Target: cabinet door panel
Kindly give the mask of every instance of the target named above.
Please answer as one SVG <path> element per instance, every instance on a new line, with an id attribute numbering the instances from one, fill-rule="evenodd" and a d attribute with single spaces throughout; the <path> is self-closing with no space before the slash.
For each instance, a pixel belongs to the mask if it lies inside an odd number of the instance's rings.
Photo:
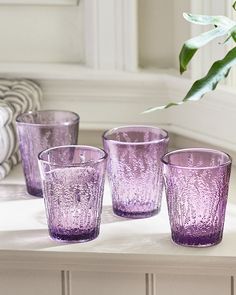
<path id="1" fill-rule="evenodd" d="M 155 280 L 155 285 L 156 295 L 174 295 L 172 294 L 179 295 L 211 295 L 209 294 L 216 295 L 231 295 L 231 277 L 211 276 L 206 276 L 184 275 L 157 275 Z"/>
<path id="2" fill-rule="evenodd" d="M 45 271 L 40 271 L 28 270 L 30 271 L 22 270 L 0 270 L 0 294 L 9 295 L 48 295 L 48 294 L 52 295 L 56 295 L 61 294 L 61 272 Z"/>
<path id="3" fill-rule="evenodd" d="M 129 295 L 133 294 L 138 295 L 145 295 L 145 274 L 113 273 L 107 273 L 85 272 L 71 272 L 71 295 L 90 295 L 94 294 L 99 295 Z"/>

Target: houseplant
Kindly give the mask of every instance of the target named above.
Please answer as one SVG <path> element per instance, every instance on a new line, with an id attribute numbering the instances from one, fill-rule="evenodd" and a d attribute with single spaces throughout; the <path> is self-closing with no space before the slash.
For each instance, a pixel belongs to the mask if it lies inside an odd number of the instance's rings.
<path id="1" fill-rule="evenodd" d="M 198 36 L 188 40 L 184 43 L 179 55 L 179 59 L 180 71 L 181 74 L 187 70 L 189 63 L 197 51 L 199 49 L 213 40 L 219 37 L 226 36 L 225 43 L 231 40 L 236 41 L 236 22 L 225 16 L 196 15 L 184 13 L 183 16 L 186 20 L 192 23 L 199 25 L 212 25 L 213 29 L 205 32 Z M 157 110 L 168 108 L 174 106 L 180 105 L 188 101 L 197 101 L 201 99 L 206 93 L 215 89 L 220 81 L 227 77 L 229 73 L 231 68 L 236 64 L 236 46 L 229 50 L 223 59 L 215 61 L 211 67 L 206 75 L 202 78 L 194 82 L 191 87 L 182 101 L 178 102 L 171 102 L 166 105 L 162 106 L 153 107 L 145 111 L 145 113 L 151 112 Z M 236 9 L 236 0 L 232 6 L 235 11 Z"/>

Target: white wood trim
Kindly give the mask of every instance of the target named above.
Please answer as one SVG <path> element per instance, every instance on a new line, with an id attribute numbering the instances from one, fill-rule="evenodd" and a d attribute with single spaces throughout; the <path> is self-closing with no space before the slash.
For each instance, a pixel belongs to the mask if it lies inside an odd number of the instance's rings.
<path id="1" fill-rule="evenodd" d="M 81 271 L 77 272 L 76 271 L 71 273 L 71 295 L 81 294 L 86 295 L 96 294 L 105 295 L 132 295 L 130 294 L 139 295 L 146 295 L 145 277 L 143 273 L 139 274 L 135 273 L 113 273 L 107 272 L 101 273 L 90 271 L 89 273 Z"/>
<path id="2" fill-rule="evenodd" d="M 215 295 L 233 295 L 231 288 L 230 276 L 223 275 L 221 276 L 205 276 L 200 273 L 197 275 L 183 275 L 179 274 L 173 275 L 172 274 L 156 275 L 155 278 L 156 284 L 158 287 L 157 291 L 155 295 L 162 294 L 176 294 L 189 295 L 187 294 L 195 295 L 199 294 L 204 295 L 214 294 Z"/>
<path id="3" fill-rule="evenodd" d="M 85 25 L 84 23 L 85 31 L 85 61 L 86 65 L 92 68 L 97 69 L 98 69 L 99 65 L 98 41 L 98 27 L 97 12 L 98 8 L 97 7 L 98 5 L 97 0 L 86 0 L 84 3 L 84 19 Z"/>
<path id="4" fill-rule="evenodd" d="M 34 79 L 49 81 L 54 80 L 62 80 L 62 86 L 64 81 L 66 83 L 71 80 L 83 80 L 83 79 L 92 81 L 97 80 L 106 80 L 110 81 L 117 80 L 126 80 L 130 81 L 136 80 L 143 81 L 157 81 L 160 77 L 164 77 L 169 74 L 176 74 L 176 70 L 162 70 L 158 71 L 140 70 L 136 72 L 121 71 L 111 70 L 100 70 L 92 69 L 86 66 L 79 64 L 53 63 L 6 63 L 0 62 L 0 77 L 4 78 L 7 77 L 11 78 L 16 77 L 22 78 L 23 77 Z"/>
<path id="5" fill-rule="evenodd" d="M 154 274 L 148 273 L 149 274 L 145 274 L 146 284 L 146 295 L 155 295 L 157 294 L 156 285 L 156 280 L 154 280 Z"/>
<path id="6" fill-rule="evenodd" d="M 208 254 L 202 256 L 195 253 L 187 255 L 185 250 L 181 254 L 171 255 L 146 254 L 114 253 L 103 253 L 95 252 L 83 253 L 78 250 L 72 251 L 62 249 L 58 253 L 53 250 L 49 251 L 38 251 L 36 256 L 35 251 L 15 250 L 1 250 L 0 255 L 1 269 L 46 270 L 59 270 L 66 269 L 70 271 L 79 271 L 86 272 L 90 271 L 101 272 L 109 272 L 114 273 L 118 272 L 135 273 L 175 274 L 192 275 L 190 274 L 213 275 L 218 275 L 229 276 L 236 272 L 236 261 L 235 257 L 226 256 L 214 257 Z"/>
<path id="7" fill-rule="evenodd" d="M 63 83 L 59 87 L 57 81 L 46 82 L 42 81 L 42 85 L 45 93 L 46 98 L 44 108 L 51 108 L 56 104 L 62 108 L 66 106 L 77 110 L 83 118 L 81 122 L 81 128 L 98 130 L 110 128 L 118 125 L 142 123 L 159 125 L 174 133 L 184 136 L 232 151 L 236 151 L 236 134 L 234 130 L 236 123 L 236 119 L 235 114 L 236 110 L 235 95 L 235 90 L 225 87 L 219 87 L 218 90 L 208 94 L 202 101 L 187 103 L 185 105 L 141 116 L 141 112 L 149 107 L 159 105 L 175 100 L 181 100 L 193 81 L 167 74 L 146 75 L 140 73 L 140 75 L 125 75 L 124 79 L 118 76 L 115 79 L 103 80 L 100 75 L 100 80 L 89 80 L 81 82 L 75 81 L 68 84 Z"/>
<path id="8" fill-rule="evenodd" d="M 65 6 L 69 6 L 73 5 L 74 6 L 79 5 L 79 0 L 0 0 L 0 5 L 33 5 L 42 6 L 47 5 L 52 6 L 56 6 L 60 5 Z"/>
<path id="9" fill-rule="evenodd" d="M 150 72 L 141 71 L 136 73 L 113 71 L 98 71 L 77 65 L 62 65 L 42 64 L 28 65 L 0 64 L 0 76 L 11 78 L 31 78 L 39 82 L 43 88 L 44 94 L 44 108 L 67 108 L 78 112 L 81 116 L 81 128 L 85 130 L 101 130 L 123 124 L 134 124 L 138 123 L 149 124 L 154 124 L 165 127 L 171 132 L 236 152 L 236 134 L 234 130 L 236 123 L 235 111 L 236 113 L 235 89 L 224 86 L 218 87 L 216 91 L 210 93 L 200 102 L 188 103 L 182 106 L 145 115 L 140 112 L 150 107 L 164 104 L 170 101 L 182 99 L 192 84 L 192 80 L 182 78 L 178 74 L 174 74 L 170 71 Z"/>
<path id="10" fill-rule="evenodd" d="M 124 74 L 104 72 L 97 72 L 97 75 L 92 78 L 87 75 L 83 75 L 80 79 L 68 80 L 41 80 L 40 83 L 43 88 L 45 98 L 43 108 L 55 108 L 55 104 L 59 108 L 68 108 L 78 112 L 83 120 L 81 120 L 81 128 L 91 130 L 102 130 L 119 125 L 139 123 L 147 124 L 151 124 L 155 123 L 161 125 L 166 122 L 166 117 L 164 113 L 158 115 L 155 113 L 145 116 L 140 113 L 149 106 L 158 103 L 162 104 L 165 103 L 165 95 L 167 92 L 163 84 L 163 78 L 161 74 L 156 75 L 128 73 Z"/>
<path id="11" fill-rule="evenodd" d="M 119 1 L 115 0 L 85 0 L 85 45 L 86 65 L 96 69 L 111 70 L 123 70 L 134 71 L 138 69 L 137 28 L 137 0 L 132 0 L 128 1 L 122 0 Z"/>
<path id="12" fill-rule="evenodd" d="M 116 68 L 120 70 L 136 71 L 138 67 L 138 34 L 137 29 L 138 25 L 137 20 L 137 0 L 131 0 L 127 1 L 125 0 L 115 1 L 116 13 L 116 20 L 115 24 L 116 28 L 116 59 L 117 61 Z"/>
<path id="13" fill-rule="evenodd" d="M 61 285 L 62 283 L 61 290 L 63 295 L 69 295 L 71 294 L 70 290 L 70 286 L 71 282 L 70 275 L 71 275 L 69 271 L 65 270 L 64 270 L 62 271 L 61 272 Z"/>

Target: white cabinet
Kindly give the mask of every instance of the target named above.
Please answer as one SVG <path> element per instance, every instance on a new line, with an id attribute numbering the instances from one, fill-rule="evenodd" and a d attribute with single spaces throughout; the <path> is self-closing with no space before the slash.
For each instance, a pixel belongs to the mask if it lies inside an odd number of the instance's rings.
<path id="1" fill-rule="evenodd" d="M 129 295 L 190 295 L 231 295 L 233 291 L 233 281 L 230 276 L 214 276 L 192 275 L 167 275 L 137 274 L 133 273 L 119 272 L 115 273 L 80 271 L 46 271 L 42 270 L 38 271 L 34 270 L 0 270 L 0 294 L 9 295 L 50 295 L 57 295 L 61 294 L 68 295 Z"/>
<path id="2" fill-rule="evenodd" d="M 62 294 L 61 287 L 62 286 L 61 281 L 61 272 L 57 271 L 37 270 L 0 270 L 0 294 L 5 295 L 32 295 L 30 294 L 37 295 L 57 295 Z"/>
<path id="3" fill-rule="evenodd" d="M 132 295 L 130 294 L 139 295 L 145 295 L 145 289 L 146 291 L 145 282 L 145 274 L 116 273 L 112 273 L 80 272 L 72 272 L 71 277 L 71 295 L 90 295 L 94 294 L 99 295 Z"/>
<path id="4" fill-rule="evenodd" d="M 62 243 L 51 240 L 48 235 L 43 199 L 30 197 L 19 187 L 24 181 L 21 172 L 15 168 L 8 178 L 2 181 L 0 188 L 0 295 L 233 295 L 235 289 L 233 276 L 236 275 L 236 256 L 235 252 L 236 238 L 236 205 L 231 201 L 228 207 L 223 241 L 217 246 L 201 249 L 182 247 L 171 242 L 167 211 L 164 203 L 161 211 L 158 215 L 151 218 L 136 220 L 123 219 L 114 216 L 111 211 L 111 200 L 108 187 L 105 185 L 104 205 L 106 209 L 103 213 L 100 236 L 94 240 L 87 243 Z M 21 193 L 15 197 L 13 184 L 17 184 Z M 2 183 L 8 184 L 3 188 Z M 232 193 L 236 190 L 234 186 Z"/>
<path id="5" fill-rule="evenodd" d="M 182 275 L 155 275 L 155 290 L 154 294 L 157 295 L 199 295 L 199 294 L 204 295 L 231 295 L 231 280 L 230 276 L 221 277 L 221 276 Z"/>

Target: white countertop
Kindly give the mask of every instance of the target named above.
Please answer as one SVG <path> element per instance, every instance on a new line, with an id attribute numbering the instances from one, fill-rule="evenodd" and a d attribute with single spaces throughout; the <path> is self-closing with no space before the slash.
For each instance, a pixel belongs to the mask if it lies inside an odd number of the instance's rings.
<path id="1" fill-rule="evenodd" d="M 218 245 L 207 248 L 189 248 L 176 245 L 171 241 L 165 198 L 163 198 L 161 213 L 151 218 L 134 220 L 117 217 L 112 212 L 110 192 L 106 183 L 102 219 L 99 237 L 92 241 L 86 243 L 66 244 L 50 240 L 48 234 L 43 199 L 30 196 L 26 193 L 21 167 L 17 166 L 11 173 L 0 185 L 0 267 L 9 267 L 49 269 L 66 269 L 71 270 L 76 269 L 103 271 L 118 271 L 176 273 L 196 273 L 229 274 L 236 273 L 236 183 L 235 179 L 236 169 L 231 176 L 231 184 L 227 209 L 223 241 Z"/>

